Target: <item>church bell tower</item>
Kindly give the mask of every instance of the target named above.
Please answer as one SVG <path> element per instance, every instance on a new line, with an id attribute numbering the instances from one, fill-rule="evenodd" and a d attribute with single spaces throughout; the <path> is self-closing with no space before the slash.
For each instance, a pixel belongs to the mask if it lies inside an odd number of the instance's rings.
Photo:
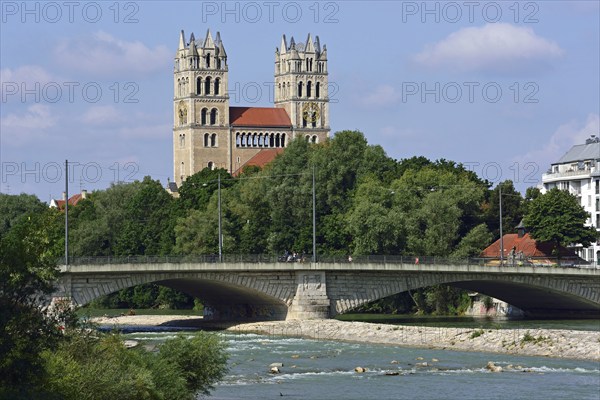
<path id="1" fill-rule="evenodd" d="M 292 123 L 294 137 L 303 137 L 313 143 L 321 142 L 327 139 L 330 130 L 329 121 L 328 77 L 327 66 L 327 50 L 325 45 L 321 46 L 318 36 L 313 40 L 309 33 L 305 43 L 296 43 L 292 36 L 289 45 L 284 34 L 282 38 L 280 48 L 276 49 L 275 58 L 275 85 L 274 106 L 286 109 Z"/>
<path id="2" fill-rule="evenodd" d="M 230 168 L 229 104 L 227 55 L 219 33 L 213 38 L 209 30 L 204 39 L 197 42 L 193 32 L 187 43 L 183 31 L 181 31 L 174 66 L 174 109 L 173 121 L 174 179 L 178 186 L 189 176 L 206 167 L 215 168 Z"/>

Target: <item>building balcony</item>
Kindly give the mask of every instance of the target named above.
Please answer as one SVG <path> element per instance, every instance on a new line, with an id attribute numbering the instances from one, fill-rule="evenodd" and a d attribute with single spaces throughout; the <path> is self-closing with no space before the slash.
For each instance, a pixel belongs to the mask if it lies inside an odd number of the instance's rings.
<path id="1" fill-rule="evenodd" d="M 568 180 L 585 179 L 590 177 L 594 172 L 594 168 L 591 169 L 573 170 L 563 172 L 559 172 L 549 173 L 542 174 L 542 182 L 545 183 L 557 181 Z"/>

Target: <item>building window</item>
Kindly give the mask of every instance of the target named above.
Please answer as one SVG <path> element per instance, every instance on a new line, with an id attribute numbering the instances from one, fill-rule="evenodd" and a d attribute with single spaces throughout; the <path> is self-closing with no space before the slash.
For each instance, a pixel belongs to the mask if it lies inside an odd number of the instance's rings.
<path id="1" fill-rule="evenodd" d="M 209 68 L 210 68 L 210 54 L 207 54 L 206 57 L 206 67 Z"/>
<path id="2" fill-rule="evenodd" d="M 220 87 L 220 79 L 218 78 L 216 78 L 214 82 L 214 93 L 215 95 L 219 95 L 220 90 L 219 85 Z"/>
<path id="3" fill-rule="evenodd" d="M 600 180 L 596 180 L 595 183 L 595 194 L 600 194 Z"/>
<path id="4" fill-rule="evenodd" d="M 309 99 L 310 98 L 312 94 L 312 82 L 310 81 L 307 82 L 306 95 Z"/>
<path id="5" fill-rule="evenodd" d="M 202 80 L 201 77 L 198 77 L 196 81 L 196 89 L 197 95 L 200 95 L 201 93 Z"/>
<path id="6" fill-rule="evenodd" d="M 298 84 L 298 97 L 302 97 L 302 94 L 303 84 L 304 83 L 300 82 Z"/>
<path id="7" fill-rule="evenodd" d="M 204 147 L 209 147 L 209 133 L 205 133 L 204 136 Z"/>
<path id="8" fill-rule="evenodd" d="M 595 226 L 596 228 L 600 227 L 600 214 L 596 214 L 596 222 Z"/>
<path id="9" fill-rule="evenodd" d="M 216 125 L 217 123 L 217 110 L 218 109 L 214 108 L 211 110 L 210 117 L 210 124 L 212 125 Z"/>
<path id="10" fill-rule="evenodd" d="M 214 163 L 211 161 L 210 160 L 207 164 L 207 167 L 211 170 L 215 169 L 214 168 Z"/>
<path id="11" fill-rule="evenodd" d="M 211 82 L 211 78 L 209 77 L 208 76 L 205 80 L 205 95 L 209 95 L 210 93 Z"/>
<path id="12" fill-rule="evenodd" d="M 217 136 L 214 132 L 210 137 L 210 143 L 211 147 L 217 147 Z"/>
<path id="13" fill-rule="evenodd" d="M 593 248 L 590 248 L 589 247 L 588 252 L 587 260 L 593 262 L 594 260 L 594 253 Z"/>
<path id="14" fill-rule="evenodd" d="M 207 123 L 207 115 L 208 111 L 205 107 L 201 112 L 201 125 L 206 125 Z"/>
<path id="15" fill-rule="evenodd" d="M 316 98 L 320 98 L 320 82 L 318 82 L 316 83 L 315 92 L 315 96 Z"/>

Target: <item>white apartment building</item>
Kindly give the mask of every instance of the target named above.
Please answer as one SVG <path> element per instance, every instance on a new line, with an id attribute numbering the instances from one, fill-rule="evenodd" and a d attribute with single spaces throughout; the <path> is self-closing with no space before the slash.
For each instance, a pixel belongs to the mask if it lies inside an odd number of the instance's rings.
<path id="1" fill-rule="evenodd" d="M 551 168 L 542 177 L 542 194 L 555 187 L 566 190 L 578 197 L 582 205 L 591 216 L 586 223 L 600 231 L 600 138 L 593 135 L 583 144 L 575 145 L 555 163 L 551 164 Z M 600 243 L 594 243 L 586 249 L 580 243 L 572 247 L 582 259 L 595 263 L 600 263 Z"/>

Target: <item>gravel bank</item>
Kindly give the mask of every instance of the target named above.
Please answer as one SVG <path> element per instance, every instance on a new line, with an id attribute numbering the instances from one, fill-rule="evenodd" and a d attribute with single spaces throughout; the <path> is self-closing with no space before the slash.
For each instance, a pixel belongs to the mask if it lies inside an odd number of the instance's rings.
<path id="1" fill-rule="evenodd" d="M 325 340 L 337 340 L 354 342 L 375 343 L 411 347 L 483 352 L 577 359 L 600 361 L 600 332 L 546 329 L 483 329 L 406 326 L 332 320 L 292 321 L 281 321 L 246 323 L 225 326 L 217 323 L 208 323 L 197 316 L 159 316 L 138 315 L 108 318 L 104 317 L 91 319 L 97 324 L 123 326 L 151 326 L 222 327 L 233 332 L 251 332 L 269 335 L 295 336 Z"/>
<path id="2" fill-rule="evenodd" d="M 334 320 L 315 320 L 313 321 L 284 321 L 251 323 L 232 326 L 228 330 L 239 332 L 254 332 L 271 335 L 301 336 L 310 338 L 375 343 L 412 347 L 484 352 L 577 359 L 600 361 L 600 332 L 545 329 L 491 329 L 447 328 L 391 325 L 359 322 L 346 322 Z"/>

